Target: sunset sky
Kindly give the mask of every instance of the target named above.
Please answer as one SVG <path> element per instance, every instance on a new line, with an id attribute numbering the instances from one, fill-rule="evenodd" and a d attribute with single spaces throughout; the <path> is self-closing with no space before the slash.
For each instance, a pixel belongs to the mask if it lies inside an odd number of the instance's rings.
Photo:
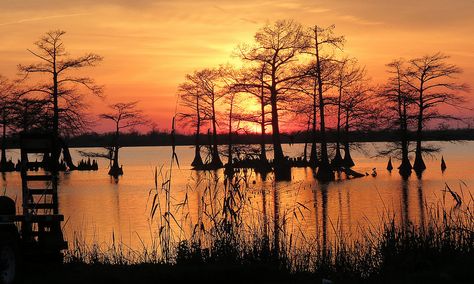
<path id="1" fill-rule="evenodd" d="M 90 112 L 97 114 L 108 104 L 119 101 L 138 100 L 147 115 L 156 122 L 159 128 L 169 128 L 175 108 L 177 85 L 183 81 L 185 74 L 199 69 L 233 61 L 232 52 L 239 43 L 252 41 L 254 33 L 265 23 L 280 19 L 293 19 L 305 25 L 336 25 L 336 33 L 346 36 L 347 41 L 345 51 L 349 56 L 355 56 L 366 68 L 375 83 L 381 83 L 386 76 L 384 64 L 395 58 L 419 56 L 440 51 L 451 56 L 451 61 L 465 70 L 459 79 L 474 87 L 474 0 L 386 1 L 369 0 L 356 2 L 347 0 L 331 1 L 254 1 L 247 0 L 237 1 L 201 1 L 181 0 L 173 1 L 133 0 L 107 0 L 103 1 L 81 0 L 68 1 L 58 0 L 1 0 L 0 5 L 0 74 L 10 77 L 17 75 L 16 65 L 34 62 L 34 58 L 27 51 L 42 34 L 53 29 L 67 30 L 64 40 L 70 55 L 81 55 L 87 52 L 94 52 L 104 57 L 104 61 L 97 67 L 90 70 L 90 76 L 105 87 L 106 100 L 92 99 Z M 106 130 L 106 126 L 95 127 L 99 131 Z M 472 99 L 469 106 L 474 107 Z"/>

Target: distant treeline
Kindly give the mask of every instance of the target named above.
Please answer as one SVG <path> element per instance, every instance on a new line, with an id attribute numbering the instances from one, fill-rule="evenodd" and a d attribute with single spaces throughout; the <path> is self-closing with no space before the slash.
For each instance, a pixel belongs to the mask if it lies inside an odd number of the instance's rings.
<path id="1" fill-rule="evenodd" d="M 141 133 L 134 132 L 122 134 L 119 139 L 122 147 L 145 146 L 171 146 L 171 137 L 169 132 L 159 132 Z M 113 139 L 113 133 L 106 133 L 102 134 L 96 133 L 87 133 L 67 139 L 68 147 L 108 147 Z M 423 140 L 428 141 L 474 140 L 474 129 L 447 129 L 445 130 L 428 130 L 424 133 Z M 396 131 L 381 131 L 359 132 L 356 131 L 352 133 L 350 138 L 351 142 L 393 142 L 398 140 L 399 136 Z M 286 133 L 282 135 L 282 143 L 301 143 L 310 142 L 311 133 L 299 132 L 297 133 Z M 232 139 L 234 144 L 259 144 L 261 140 L 261 134 L 234 134 Z M 194 145 L 195 139 L 195 134 L 176 134 L 176 145 Z M 18 137 L 10 137 L 7 140 L 7 148 L 18 148 Z M 217 134 L 218 144 L 222 145 L 228 143 L 228 134 Z M 337 131 L 328 131 L 327 136 L 329 142 L 336 142 L 337 138 Z M 201 135 L 200 139 L 204 145 L 210 138 L 206 135 Z M 272 141 L 271 134 L 266 134 L 266 143 L 271 145 Z M 410 140 L 415 141 L 416 135 L 413 131 L 410 135 Z"/>

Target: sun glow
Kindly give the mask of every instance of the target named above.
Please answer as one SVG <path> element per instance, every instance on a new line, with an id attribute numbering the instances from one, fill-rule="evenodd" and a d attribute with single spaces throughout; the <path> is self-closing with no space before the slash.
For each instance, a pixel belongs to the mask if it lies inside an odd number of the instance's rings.
<path id="1" fill-rule="evenodd" d="M 97 67 L 89 70 L 88 75 L 105 87 L 106 100 L 91 98 L 89 111 L 93 114 L 98 114 L 109 104 L 119 101 L 138 100 L 148 116 L 162 128 L 169 128 L 175 111 L 177 86 L 184 80 L 184 75 L 203 68 L 229 63 L 237 66 L 241 64 L 236 52 L 238 44 L 251 44 L 256 31 L 266 23 L 277 19 L 292 18 L 307 26 L 317 24 L 323 26 L 335 24 L 337 33 L 346 37 L 345 54 L 356 57 L 361 65 L 365 65 L 375 84 L 381 83 L 387 77 L 385 64 L 395 58 L 403 57 L 408 58 L 438 51 L 442 51 L 451 56 L 451 62 L 465 69 L 459 80 L 474 86 L 473 39 L 467 35 L 472 34 L 474 25 L 469 13 L 473 8 L 473 2 L 464 0 L 447 5 L 442 1 L 420 1 L 415 4 L 406 0 L 398 1 L 396 5 L 391 2 L 367 2 L 355 4 L 347 0 L 341 1 L 278 1 L 274 3 L 265 1 L 224 1 L 203 3 L 189 0 L 173 2 L 153 1 L 98 1 L 80 0 L 71 5 L 63 3 L 27 0 L 23 1 L 1 1 L 0 6 L 0 30 L 2 37 L 0 68 L 2 75 L 15 79 L 18 63 L 27 64 L 32 60 L 27 50 L 46 31 L 59 28 L 68 31 L 64 39 L 68 51 L 74 56 L 94 52 L 104 57 L 104 61 Z M 254 114 L 259 112 L 258 104 L 244 102 L 241 106 Z M 99 122 L 93 128 L 98 131 L 107 131 Z M 399 11 L 401 7 L 410 7 L 410 11 Z M 251 129 L 255 129 L 252 123 L 243 123 Z"/>

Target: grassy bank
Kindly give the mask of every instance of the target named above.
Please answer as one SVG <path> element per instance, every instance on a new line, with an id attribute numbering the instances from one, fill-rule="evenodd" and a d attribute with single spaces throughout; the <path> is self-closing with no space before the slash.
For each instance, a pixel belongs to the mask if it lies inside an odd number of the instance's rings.
<path id="1" fill-rule="evenodd" d="M 474 257 L 474 238 L 472 216 L 470 220 L 448 219 L 441 225 L 429 225 L 424 229 L 413 226 L 401 228 L 392 223 L 387 224 L 379 237 L 351 244 L 341 243 L 327 247 L 323 252 L 317 243 L 313 249 L 308 248 L 300 250 L 276 252 L 274 246 L 261 239 L 256 243 L 243 244 L 221 239 L 214 240 L 211 247 L 207 248 L 184 241 L 177 246 L 171 263 L 166 263 L 161 259 L 149 259 L 142 262 L 133 262 L 131 256 L 116 248 L 101 250 L 97 248 L 80 252 L 69 251 L 65 264 L 56 266 L 36 265 L 27 267 L 24 274 L 25 283 L 33 283 L 35 279 L 45 283 L 130 283 L 185 282 L 202 281 L 210 283 L 321 283 L 323 279 L 329 279 L 335 283 L 472 283 L 474 279 L 473 261 Z"/>

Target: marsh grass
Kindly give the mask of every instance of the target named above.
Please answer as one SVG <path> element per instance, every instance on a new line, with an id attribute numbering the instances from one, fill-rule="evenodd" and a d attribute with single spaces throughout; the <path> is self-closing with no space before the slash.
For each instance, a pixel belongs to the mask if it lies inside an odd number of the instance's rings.
<path id="1" fill-rule="evenodd" d="M 406 223 L 398 224 L 394 213 L 386 212 L 380 219 L 380 224 L 368 226 L 361 233 L 361 237 L 354 240 L 341 234 L 336 225 L 331 224 L 336 236 L 329 241 L 319 236 L 312 238 L 305 236 L 300 219 L 308 208 L 295 200 L 294 207 L 280 209 L 278 192 L 284 191 L 273 182 L 273 188 L 261 191 L 271 195 L 274 203 L 264 203 L 263 209 L 252 203 L 248 195 L 256 190 L 250 181 L 251 174 L 239 171 L 230 177 L 220 177 L 218 173 L 208 172 L 198 184 L 201 186 L 197 220 L 193 220 L 189 212 L 189 200 L 187 192 L 183 200 L 177 201 L 172 205 L 170 193 L 171 175 L 163 175 L 158 168 L 155 172 L 155 194 L 151 196 L 151 214 L 157 221 L 158 238 L 148 247 L 144 245 L 141 249 L 133 250 L 113 238 L 109 246 L 88 245 L 77 237 L 65 258 L 69 264 L 112 265 L 136 267 L 164 266 L 172 273 L 183 268 L 217 270 L 225 275 L 226 270 L 252 278 L 266 275 L 271 278 L 279 275 L 285 279 L 330 279 L 338 283 L 387 282 L 399 283 L 472 282 L 474 274 L 471 268 L 474 257 L 474 231 L 473 198 L 471 194 L 466 197 L 462 188 L 457 192 L 447 186 L 442 197 L 442 203 L 435 206 L 425 205 L 425 221 L 421 224 Z M 449 209 L 445 202 L 447 198 L 458 198 L 457 205 Z M 198 278 L 206 275 L 196 274 Z M 186 225 L 191 229 L 185 230 Z"/>

